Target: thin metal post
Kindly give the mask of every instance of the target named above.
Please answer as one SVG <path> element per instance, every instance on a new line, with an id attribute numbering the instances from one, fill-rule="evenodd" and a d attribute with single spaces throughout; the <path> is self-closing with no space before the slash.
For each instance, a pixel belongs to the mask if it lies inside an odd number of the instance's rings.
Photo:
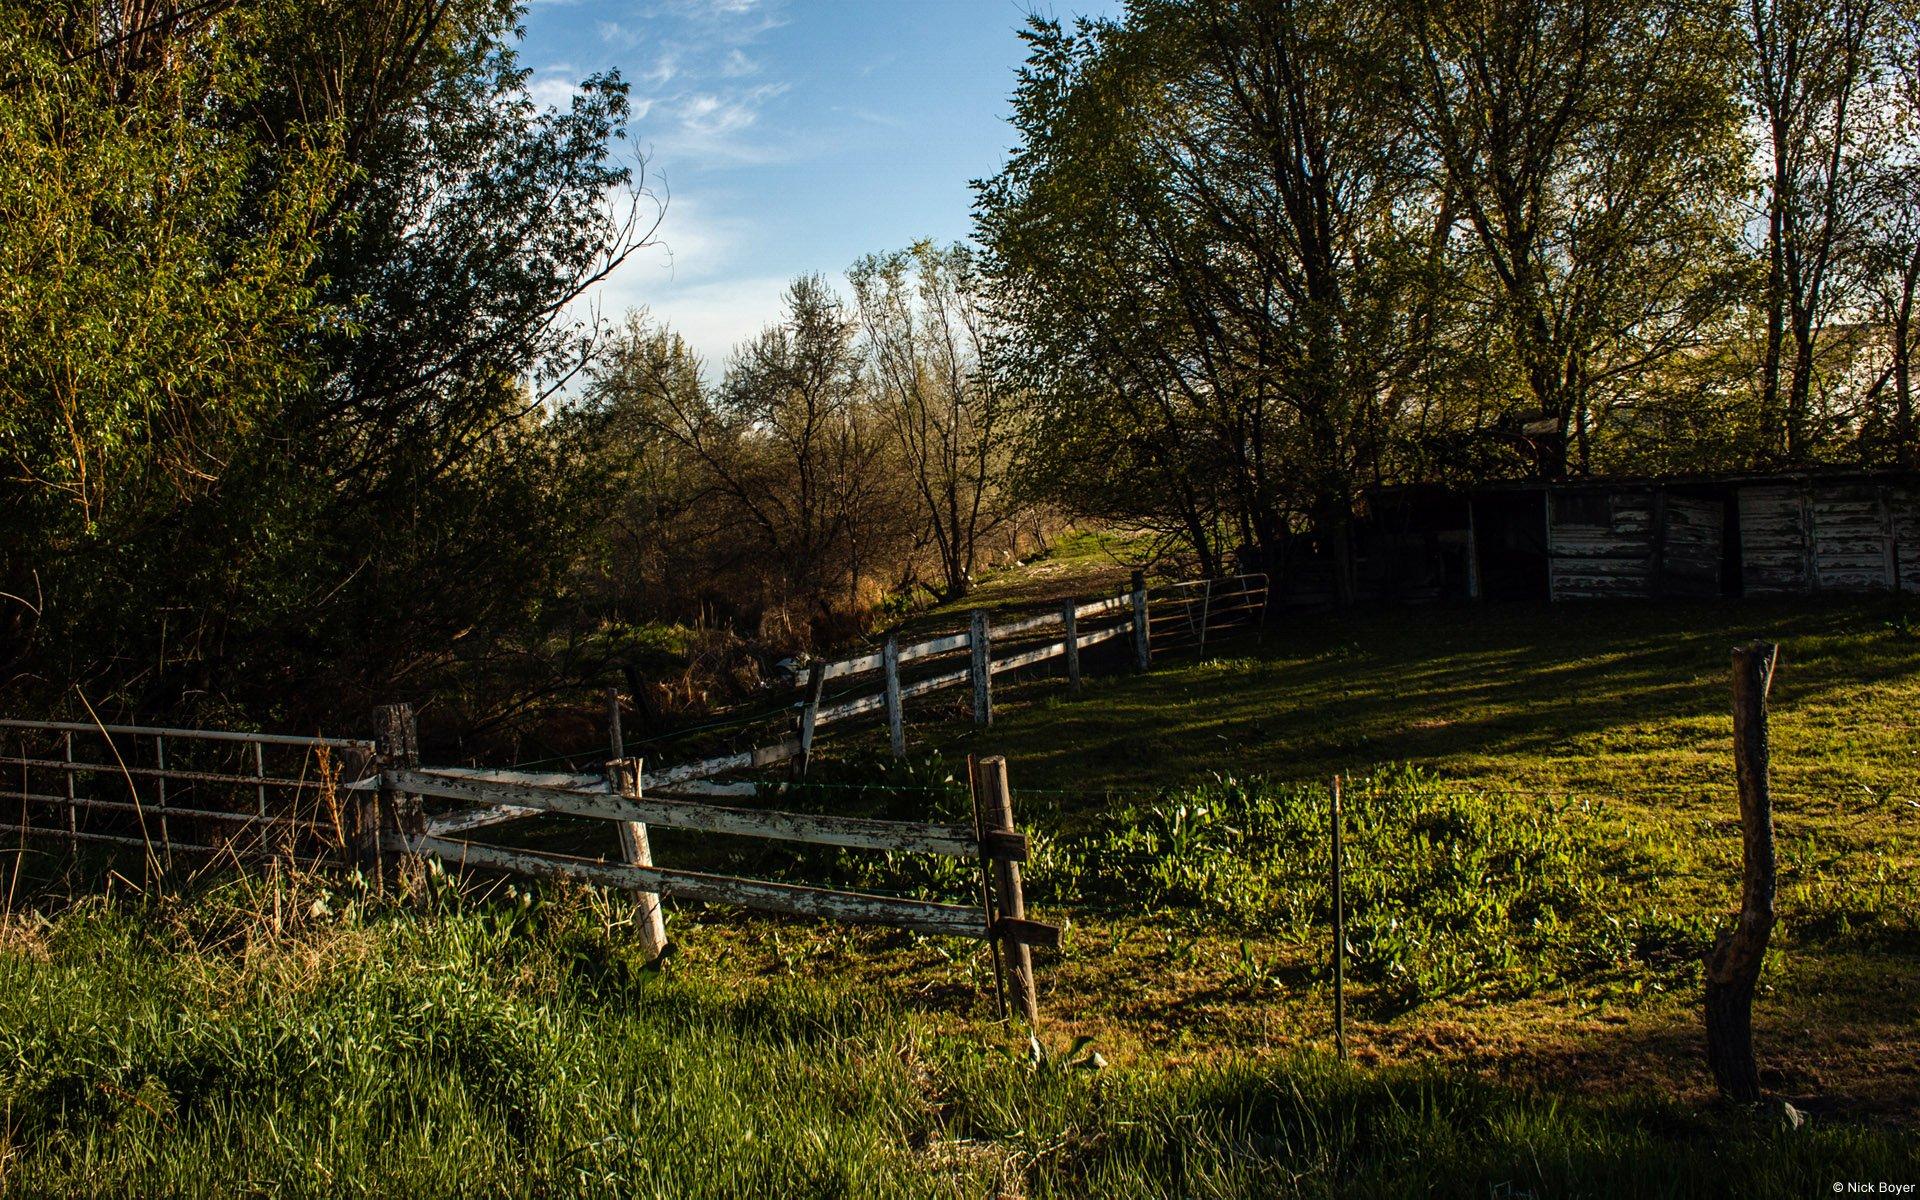
<path id="1" fill-rule="evenodd" d="M 71 730 L 65 732 L 65 760 L 69 767 L 65 772 L 68 807 L 67 811 L 68 815 L 69 832 L 77 835 L 77 801 L 75 772 L 71 767 L 75 760 L 73 750 L 73 734 Z M 27 757 L 24 747 L 25 743 L 23 738 L 22 758 Z M 73 844 L 78 847 L 77 837 Z"/>
<path id="2" fill-rule="evenodd" d="M 1135 664 L 1137 671 L 1144 672 L 1150 669 L 1151 656 L 1148 600 L 1143 571 L 1133 571 L 1131 581 L 1131 597 Z"/>
<path id="3" fill-rule="evenodd" d="M 258 808 L 259 815 L 263 816 L 267 815 L 267 796 L 265 780 L 264 755 L 263 743 L 256 740 L 253 744 L 256 770 Z"/>
<path id="4" fill-rule="evenodd" d="M 155 740 L 157 765 L 161 773 L 156 777 L 157 785 L 157 806 L 160 812 L 160 826 L 163 848 L 165 852 L 167 869 L 172 868 L 170 830 L 166 812 L 168 808 L 166 745 L 164 736 L 156 736 Z"/>
<path id="5" fill-rule="evenodd" d="M 1331 837 L 1334 954 L 1334 999 L 1337 1056 L 1344 1062 L 1347 1055 L 1345 1027 L 1344 980 L 1344 958 L 1345 954 L 1343 872 L 1341 778 L 1335 775 L 1332 786 Z"/>

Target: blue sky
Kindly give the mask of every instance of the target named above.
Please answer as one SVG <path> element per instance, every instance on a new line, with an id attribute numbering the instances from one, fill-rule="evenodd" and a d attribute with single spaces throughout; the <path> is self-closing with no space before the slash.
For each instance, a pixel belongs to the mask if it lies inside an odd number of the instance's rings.
<path id="1" fill-rule="evenodd" d="M 861 254 L 903 247 L 919 237 L 960 240 L 970 233 L 971 180 L 994 173 L 1012 144 L 1006 104 L 1025 48 L 1017 36 L 1030 10 L 1066 17 L 1115 11 L 1108 0 L 532 0 L 520 53 L 538 100 L 562 105 L 581 77 L 616 66 L 632 86 L 633 114 L 627 150 L 645 156 L 647 185 L 668 204 L 656 248 L 642 251 L 602 288 L 597 300 L 605 316 L 642 306 L 681 332 L 715 371 L 736 343 L 779 316 L 781 293 L 792 276 L 818 270 L 836 281 Z"/>

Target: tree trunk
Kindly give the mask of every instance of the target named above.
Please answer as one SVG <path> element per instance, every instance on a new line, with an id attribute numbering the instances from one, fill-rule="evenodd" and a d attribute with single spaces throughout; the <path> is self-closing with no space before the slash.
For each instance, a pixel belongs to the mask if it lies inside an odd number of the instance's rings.
<path id="1" fill-rule="evenodd" d="M 1920 285 L 1920 254 L 1909 261 L 1902 283 L 1902 290 L 1892 321 L 1894 382 L 1896 406 L 1896 461 L 1904 470 L 1913 467 L 1915 453 L 1915 435 L 1910 373 L 1912 313 L 1916 290 Z"/>
<path id="2" fill-rule="evenodd" d="M 1785 149 L 1788 134 L 1783 122 L 1776 117 L 1769 124 L 1774 159 L 1768 213 L 1768 272 L 1765 292 L 1766 304 L 1766 322 L 1761 369 L 1761 419 L 1765 429 L 1776 436 L 1766 440 L 1775 443 L 1769 448 L 1776 452 L 1782 448 L 1776 438 L 1785 439 L 1785 427 L 1771 428 L 1781 415 L 1779 408 L 1781 364 L 1785 333 L 1785 271 L 1784 250 L 1785 222 L 1784 197 L 1791 184 Z M 1774 107 L 1774 97 L 1768 96 L 1767 105 Z"/>
<path id="3" fill-rule="evenodd" d="M 1751 1013 L 1753 996 L 1774 923 L 1776 864 L 1769 784 L 1769 742 L 1766 703 L 1778 655 L 1778 646 L 1758 642 L 1733 652 L 1734 745 L 1743 837 L 1742 906 L 1734 929 L 1721 933 L 1706 961 L 1705 1016 L 1708 1062 L 1722 1096 L 1738 1102 L 1756 1102 L 1761 1095 L 1752 1042 Z"/>
<path id="4" fill-rule="evenodd" d="M 1787 457 L 1790 464 L 1801 464 L 1811 457 L 1809 421 L 1814 350 L 1812 328 L 1796 321 L 1794 332 L 1794 355 L 1790 375 L 1786 417 L 1787 425 Z"/>

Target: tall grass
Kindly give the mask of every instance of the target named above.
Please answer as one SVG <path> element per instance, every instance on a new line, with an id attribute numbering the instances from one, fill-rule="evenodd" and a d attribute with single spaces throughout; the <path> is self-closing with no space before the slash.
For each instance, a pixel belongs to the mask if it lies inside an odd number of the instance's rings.
<path id="1" fill-rule="evenodd" d="M 1837 1178 L 1912 1178 L 1912 1146 L 1895 1134 L 1842 1125 L 1784 1132 L 1763 1115 L 1569 1104 L 1438 1072 L 1352 1072 L 1315 1057 L 1202 1069 L 1088 1069 L 1086 1056 L 1030 1057 L 1002 1026 L 943 1027 L 854 990 L 804 982 L 708 983 L 639 962 L 624 931 L 624 904 L 593 892 L 463 899 L 445 887 L 405 909 L 307 880 L 275 910 L 245 881 L 226 881 L 187 898 L 86 899 L 53 913 L 10 916 L 0 948 L 0 1193 L 15 1195 L 1149 1196 L 1520 1195 L 1805 1195 Z"/>

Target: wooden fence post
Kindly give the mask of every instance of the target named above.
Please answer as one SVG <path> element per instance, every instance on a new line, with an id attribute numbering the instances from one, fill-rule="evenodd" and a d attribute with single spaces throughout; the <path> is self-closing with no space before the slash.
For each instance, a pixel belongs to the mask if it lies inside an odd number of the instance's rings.
<path id="1" fill-rule="evenodd" d="M 649 962 L 658 961 L 668 946 L 659 894 L 636 889 L 631 893 L 636 907 L 636 924 L 643 951 Z M 631 866 L 653 867 L 648 830 L 643 822 L 616 822 L 624 861 Z M 607 769 L 609 780 L 623 798 L 637 802 L 642 796 L 642 760 L 623 758 L 610 762 Z"/>
<path id="2" fill-rule="evenodd" d="M 1345 1031 L 1344 976 L 1345 942 L 1344 938 L 1343 837 L 1343 823 L 1340 776 L 1335 776 L 1332 783 L 1331 826 L 1331 879 L 1333 908 L 1334 970 L 1334 1012 L 1337 1056 L 1344 1062 L 1347 1055 Z"/>
<path id="3" fill-rule="evenodd" d="M 424 804 L 419 796 L 397 790 L 387 781 L 386 772 L 417 769 L 420 761 L 415 717 L 410 704 L 383 706 L 379 711 L 379 760 L 382 773 L 372 839 L 375 863 L 383 886 L 390 882 L 404 890 L 423 881 L 423 866 L 418 856 L 396 848 L 391 856 L 382 855 L 381 834 L 391 834 L 403 839 L 425 836 Z"/>
<path id="4" fill-rule="evenodd" d="M 1147 594 L 1143 571 L 1135 570 L 1131 577 L 1131 594 L 1135 663 L 1137 671 L 1146 672 L 1150 667 L 1150 632 Z"/>
<path id="5" fill-rule="evenodd" d="M 807 697 L 800 720 L 799 738 L 800 752 L 797 762 L 799 776 L 804 778 L 809 767 L 817 717 L 823 694 L 826 663 L 816 662 L 809 669 Z"/>
<path id="6" fill-rule="evenodd" d="M 974 721 L 977 726 L 991 725 L 992 715 L 991 682 L 991 637 L 987 614 L 982 610 L 977 609 L 973 612 L 970 639 Z"/>
<path id="7" fill-rule="evenodd" d="M 1767 699 L 1778 658 L 1778 645 L 1759 642 L 1733 651 L 1734 747 L 1743 839 L 1742 905 L 1734 929 L 1721 933 L 1706 960 L 1705 1015 L 1708 1062 L 1722 1096 L 1735 1101 L 1756 1102 L 1761 1095 L 1752 1042 L 1751 1013 L 1754 992 L 1775 919 L 1776 863 L 1770 792 Z"/>
<path id="8" fill-rule="evenodd" d="M 1011 833 L 1016 831 L 1006 763 L 1004 756 L 993 756 L 978 761 L 978 793 L 982 798 L 983 824 L 988 831 Z M 1026 942 L 1004 937 L 1003 943 L 1010 979 L 1012 998 L 1029 1027 L 1038 1030 L 1038 1012 L 1030 950 Z M 995 860 L 994 871 L 998 895 L 996 909 L 1000 917 L 1024 922 L 1025 912 L 1021 873 L 1018 863 L 1006 860 Z"/>
<path id="9" fill-rule="evenodd" d="M 371 763 L 374 769 L 376 786 L 373 790 L 357 789 L 350 794 L 350 855 L 354 866 L 364 879 L 377 879 L 380 862 L 380 817 L 387 788 L 384 775 L 395 766 L 390 762 L 384 741 L 376 741 Z"/>
<path id="10" fill-rule="evenodd" d="M 1077 628 L 1077 601 L 1069 599 L 1063 607 L 1063 622 L 1064 630 L 1063 643 L 1069 689 L 1072 694 L 1078 694 L 1081 690 L 1081 675 Z"/>
<path id="11" fill-rule="evenodd" d="M 904 718 L 899 673 L 899 647 L 897 634 L 889 634 L 882 651 L 885 687 L 886 708 L 892 756 L 896 759 L 905 758 Z"/>

